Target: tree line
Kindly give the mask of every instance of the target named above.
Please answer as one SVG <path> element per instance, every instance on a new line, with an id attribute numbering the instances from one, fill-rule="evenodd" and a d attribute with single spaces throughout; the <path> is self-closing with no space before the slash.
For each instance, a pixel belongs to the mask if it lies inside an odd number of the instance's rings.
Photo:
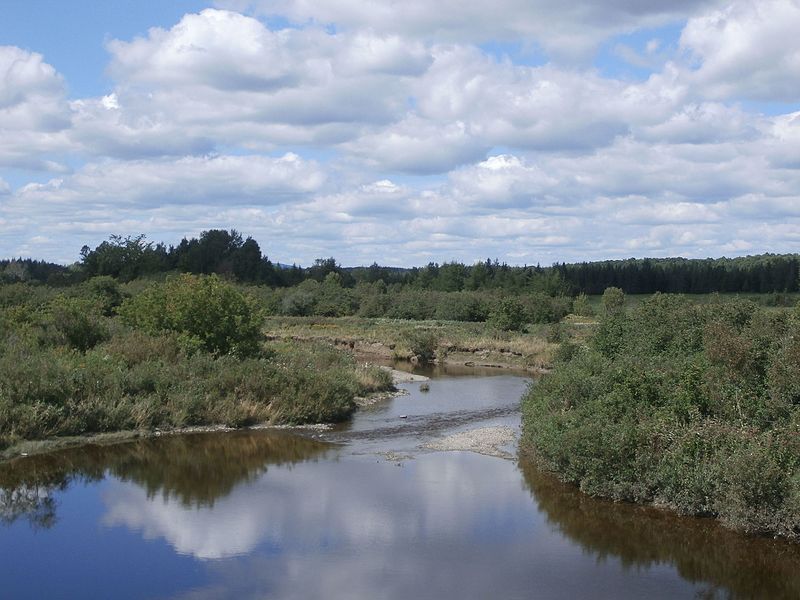
<path id="1" fill-rule="evenodd" d="M 75 283 L 96 276 L 110 276 L 122 281 L 129 281 L 143 276 L 174 271 L 196 274 L 217 274 L 240 282 L 278 287 L 292 287 L 308 280 L 322 282 L 334 272 L 344 288 L 354 288 L 357 284 L 382 282 L 388 286 L 441 292 L 486 291 L 545 294 L 550 296 L 600 294 L 608 287 L 616 287 L 629 294 L 674 293 L 790 293 L 800 291 L 800 254 L 767 254 L 735 258 L 703 259 L 668 258 L 662 259 L 635 259 L 574 263 L 557 263 L 551 266 L 513 266 L 489 259 L 470 265 L 457 262 L 431 263 L 423 267 L 403 268 L 381 266 L 376 262 L 369 266 L 345 268 L 332 257 L 318 259 L 309 267 L 290 266 L 272 262 L 255 239 L 233 230 L 211 229 L 201 233 L 199 237 L 184 238 L 176 247 L 148 241 L 145 235 L 123 237 L 114 235 L 94 248 L 85 245 L 81 250 L 81 261 L 69 267 L 28 259 L 0 260 L 0 282 L 39 281 L 57 285 Z"/>

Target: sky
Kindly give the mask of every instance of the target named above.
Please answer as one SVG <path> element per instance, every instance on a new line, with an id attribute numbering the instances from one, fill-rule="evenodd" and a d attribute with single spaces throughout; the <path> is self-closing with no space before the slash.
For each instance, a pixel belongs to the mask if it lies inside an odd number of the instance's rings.
<path id="1" fill-rule="evenodd" d="M 30 257 L 68 264 L 77 260 L 82 245 L 95 246 L 112 235 L 139 235 L 171 244 L 213 228 L 233 228 L 256 239 L 273 262 L 310 264 L 315 258 L 333 256 L 343 265 L 382 264 L 401 266 L 495 258 L 515 265 L 635 257 L 714 257 L 800 250 L 800 0 L 496 0 L 492 3 L 457 0 L 172 0 L 28 0 L 2 3 L 0 22 L 0 257 Z"/>

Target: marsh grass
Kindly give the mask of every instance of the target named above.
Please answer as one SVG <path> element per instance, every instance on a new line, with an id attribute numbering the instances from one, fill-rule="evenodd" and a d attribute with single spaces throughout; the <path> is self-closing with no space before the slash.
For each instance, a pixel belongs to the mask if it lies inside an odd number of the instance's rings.
<path id="1" fill-rule="evenodd" d="M 491 324 L 436 320 L 422 321 L 396 319 L 349 317 L 334 318 L 314 317 L 266 317 L 265 332 L 270 338 L 325 341 L 367 352 L 383 353 L 388 358 L 407 360 L 425 350 L 427 354 L 431 349 L 437 359 L 447 362 L 485 361 L 518 368 L 546 369 L 551 366 L 559 343 L 547 340 L 551 325 L 529 325 L 526 332 L 497 330 Z M 566 324 L 563 329 L 565 337 L 584 337 L 584 333 Z M 424 347 L 416 342 L 425 341 Z M 436 347 L 430 348 L 434 340 Z"/>

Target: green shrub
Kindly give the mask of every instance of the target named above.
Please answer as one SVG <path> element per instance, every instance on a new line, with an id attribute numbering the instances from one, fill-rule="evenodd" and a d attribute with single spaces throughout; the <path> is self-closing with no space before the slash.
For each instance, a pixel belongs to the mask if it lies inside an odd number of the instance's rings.
<path id="1" fill-rule="evenodd" d="M 800 538 L 800 385 L 796 374 L 800 367 L 800 325 L 785 313 L 761 310 L 751 302 L 738 300 L 698 305 L 678 296 L 656 295 L 628 313 L 620 310 L 606 311 L 589 349 L 577 349 L 565 342 L 559 349 L 554 372 L 530 388 L 523 401 L 524 447 L 531 451 L 542 464 L 587 492 L 622 500 L 657 501 L 686 514 L 717 516 L 727 525 L 750 532 Z"/>
<path id="2" fill-rule="evenodd" d="M 458 321 L 473 322 L 485 321 L 487 317 L 487 312 L 485 304 L 481 301 L 476 293 L 472 292 L 446 292 L 439 293 L 433 317 L 437 319 Z"/>
<path id="3" fill-rule="evenodd" d="M 286 293 L 282 301 L 281 310 L 282 314 L 289 316 L 309 316 L 314 314 L 320 285 L 317 281 L 311 280 L 307 280 Z"/>
<path id="4" fill-rule="evenodd" d="M 261 336 L 260 328 L 264 317 L 252 298 L 243 294 L 232 285 L 221 280 L 216 275 L 206 276 L 182 275 L 151 287 L 123 303 L 118 311 L 126 323 L 151 333 L 169 331 L 178 332 L 186 349 L 199 349 L 218 354 L 232 353 L 241 356 L 251 356 L 258 353 Z"/>
<path id="5" fill-rule="evenodd" d="M 496 304 L 489 317 L 489 322 L 495 327 L 501 330 L 508 331 L 520 331 L 524 326 L 526 317 L 524 308 L 519 300 L 515 298 L 506 298 L 501 300 Z"/>
<path id="6" fill-rule="evenodd" d="M 571 299 L 564 297 L 552 297 L 542 293 L 533 293 L 519 298 L 525 309 L 528 322 L 533 323 L 558 323 L 564 316 L 570 312 L 571 306 Z"/>
<path id="7" fill-rule="evenodd" d="M 359 305 L 358 314 L 360 317 L 371 318 L 379 318 L 385 316 L 389 303 L 389 299 L 387 295 L 383 294 L 371 294 L 373 295 L 363 296 Z"/>
<path id="8" fill-rule="evenodd" d="M 602 298 L 602 305 L 605 314 L 612 314 L 624 310 L 625 300 L 624 292 L 620 288 L 614 287 L 608 287 L 604 292 Z"/>
<path id="9" fill-rule="evenodd" d="M 290 423 L 327 422 L 345 419 L 355 408 L 354 397 L 392 388 L 391 375 L 380 368 L 357 364 L 350 355 L 323 344 L 278 343 L 268 347 L 269 358 L 251 358 L 203 353 L 185 354 L 179 350 L 177 333 L 151 335 L 141 331 L 118 329 L 114 338 L 83 353 L 64 347 L 41 347 L 35 340 L 22 338 L 0 346 L 0 447 L 20 440 L 140 428 L 169 428 L 222 423 L 237 427 L 259 422 Z"/>
<path id="10" fill-rule="evenodd" d="M 50 301 L 45 319 L 45 324 L 51 339 L 54 343 L 67 345 L 80 351 L 85 352 L 110 336 L 108 327 L 100 313 L 98 302 L 88 299 L 59 296 Z"/>
<path id="11" fill-rule="evenodd" d="M 404 333 L 404 340 L 413 356 L 417 357 L 420 362 L 425 363 L 431 362 L 435 358 L 437 349 L 439 344 L 439 338 L 436 333 L 428 329 L 413 329 Z"/>
<path id="12" fill-rule="evenodd" d="M 125 297 L 117 280 L 109 276 L 98 276 L 90 279 L 81 286 L 85 292 L 86 296 L 94 300 L 104 316 L 112 316 L 116 308 L 121 305 Z"/>
<path id="13" fill-rule="evenodd" d="M 391 318 L 417 320 L 427 320 L 433 317 L 435 309 L 435 305 L 432 293 L 425 290 L 405 290 L 390 295 L 390 304 L 385 316 Z"/>
<path id="14" fill-rule="evenodd" d="M 332 272 L 327 274 L 321 286 L 319 286 L 314 314 L 321 316 L 334 316 L 332 317 L 353 315 L 357 309 L 357 305 L 355 295 L 353 291 L 342 286 L 341 276 L 337 272 Z"/>
<path id="15" fill-rule="evenodd" d="M 580 316 L 584 316 L 589 317 L 594 316 L 594 310 L 586 294 L 579 294 L 575 299 L 573 303 L 573 313 Z"/>

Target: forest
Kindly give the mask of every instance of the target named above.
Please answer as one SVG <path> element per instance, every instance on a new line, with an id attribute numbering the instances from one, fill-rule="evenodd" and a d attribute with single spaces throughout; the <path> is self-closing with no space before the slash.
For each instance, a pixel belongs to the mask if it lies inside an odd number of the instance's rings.
<path id="1" fill-rule="evenodd" d="M 328 274 L 336 272 L 343 287 L 354 288 L 357 284 L 383 282 L 386 286 L 440 292 L 474 291 L 537 292 L 552 296 L 596 295 L 611 287 L 621 288 L 626 294 L 679 293 L 691 294 L 720 293 L 791 293 L 800 291 L 800 256 L 768 254 L 735 258 L 697 259 L 671 258 L 650 259 L 646 258 L 566 264 L 513 266 L 489 259 L 468 265 L 456 262 L 432 263 L 421 267 L 403 268 L 378 265 L 343 267 L 332 257 L 318 259 L 310 266 L 286 265 L 270 260 L 257 241 L 234 230 L 211 229 L 203 232 L 196 238 L 184 238 L 176 247 L 148 241 L 144 235 L 123 237 L 114 235 L 94 248 L 84 246 L 80 252 L 80 261 L 69 267 L 30 259 L 8 259 L 0 261 L 0 282 L 37 281 L 57 285 L 65 285 L 98 276 L 110 276 L 124 282 L 144 276 L 170 272 L 218 275 L 244 283 L 283 288 L 292 287 L 308 280 L 323 282 Z"/>

